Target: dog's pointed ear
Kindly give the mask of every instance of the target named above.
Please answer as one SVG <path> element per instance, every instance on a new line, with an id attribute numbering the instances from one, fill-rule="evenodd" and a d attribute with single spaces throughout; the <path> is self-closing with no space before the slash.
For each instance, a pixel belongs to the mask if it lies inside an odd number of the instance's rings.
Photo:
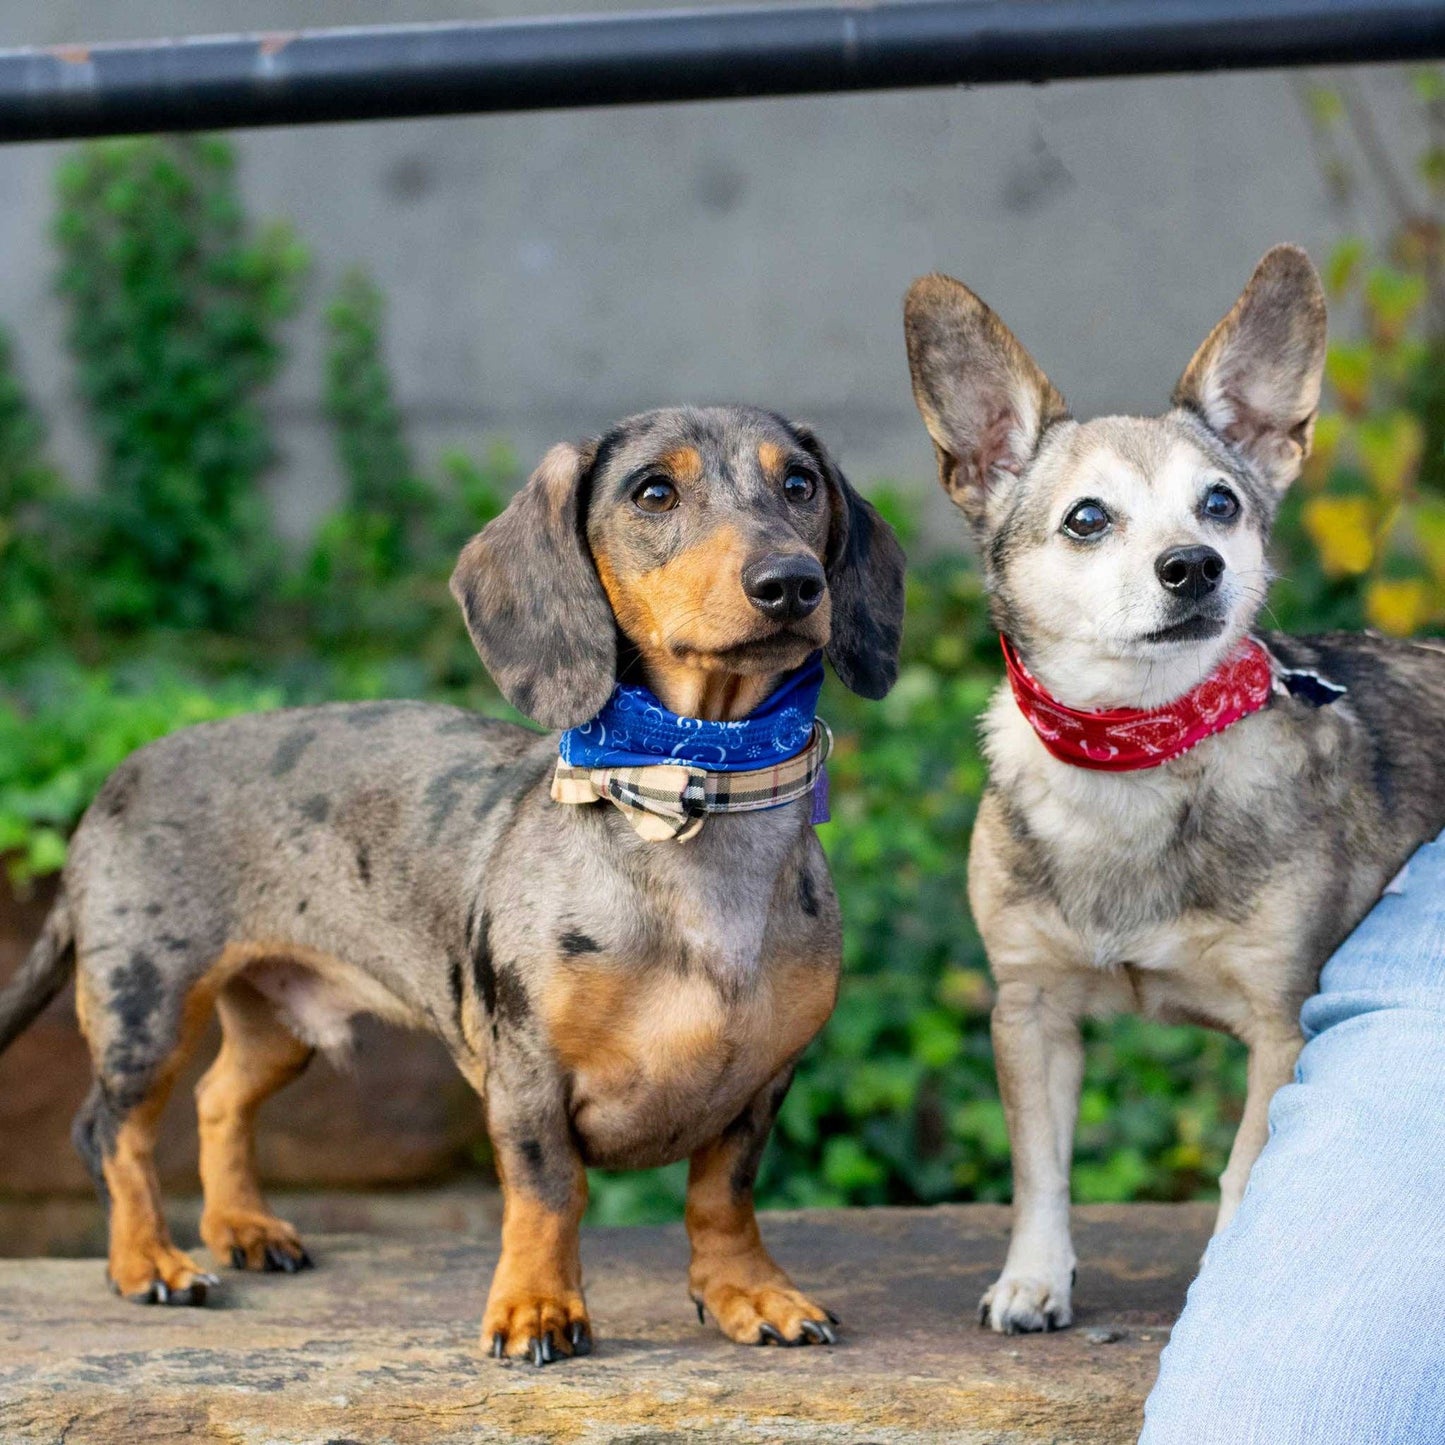
<path id="1" fill-rule="evenodd" d="M 852 486 L 814 433 L 805 426 L 792 426 L 797 439 L 822 469 L 829 492 L 832 512 L 825 569 L 831 603 L 831 631 L 826 653 L 839 679 L 854 693 L 875 700 L 887 695 L 897 677 L 905 601 L 905 555 L 891 526 Z"/>
<path id="2" fill-rule="evenodd" d="M 1281 244 L 1264 255 L 1239 300 L 1213 330 L 1188 365 L 1173 394 L 1174 404 L 1192 409 L 1217 433 L 1239 450 L 1277 491 L 1283 491 L 1296 477 L 1310 449 L 1326 357 L 1326 303 L 1320 280 L 1307 254 L 1299 248 Z"/>
<path id="3" fill-rule="evenodd" d="M 1063 397 L 995 313 L 967 287 L 950 277 L 934 274 L 914 281 L 905 299 L 905 331 L 914 398 L 936 449 L 942 487 L 976 529 L 986 529 L 1000 496 L 1031 460 L 1047 425 L 1069 415 Z"/>
<path id="4" fill-rule="evenodd" d="M 451 577 L 451 592 L 460 603 L 473 644 L 501 691 L 518 711 L 546 727 L 563 729 L 579 725 L 597 713 L 615 687 L 616 625 L 584 537 L 587 482 L 596 447 L 553 446 L 505 511 L 466 544 Z"/>

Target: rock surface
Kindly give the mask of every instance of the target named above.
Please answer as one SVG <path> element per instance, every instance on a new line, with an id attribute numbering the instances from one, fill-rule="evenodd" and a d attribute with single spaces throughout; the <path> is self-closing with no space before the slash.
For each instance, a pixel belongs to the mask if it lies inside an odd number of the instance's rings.
<path id="1" fill-rule="evenodd" d="M 1206 1240 L 1212 1211 L 1204 1205 L 1141 1205 L 1077 1210 L 1077 1327 L 1056 1335 L 1002 1338 L 978 1329 L 972 1309 L 1003 1257 L 1008 1213 L 992 1205 L 766 1216 L 764 1234 L 800 1284 L 843 1317 L 838 1348 L 740 1348 L 698 1322 L 685 1293 L 686 1243 L 680 1227 L 589 1231 L 583 1241 L 589 1300 L 599 1345 L 592 1356 L 543 1368 L 495 1363 L 476 1350 L 480 1313 L 496 1243 L 433 1230 L 405 1239 L 339 1234 L 309 1240 L 319 1268 L 297 1277 L 226 1274 L 219 1304 L 202 1310 L 133 1306 L 107 1295 L 97 1260 L 0 1261 L 0 1439 L 8 1445 L 215 1441 L 239 1445 L 452 1445 L 458 1442 L 522 1441 L 564 1445 L 680 1445 L 689 1441 L 873 1445 L 1112 1445 L 1135 1440 L 1156 1362 Z"/>

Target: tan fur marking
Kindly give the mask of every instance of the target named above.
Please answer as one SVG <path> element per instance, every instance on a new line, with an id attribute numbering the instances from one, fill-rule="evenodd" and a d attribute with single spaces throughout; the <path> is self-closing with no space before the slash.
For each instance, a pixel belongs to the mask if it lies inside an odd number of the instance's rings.
<path id="1" fill-rule="evenodd" d="M 771 1257 L 762 1241 L 750 1191 L 740 1195 L 734 1190 L 732 1174 L 739 1155 L 738 1146 L 724 1138 L 699 1149 L 691 1158 L 685 1217 L 692 1253 L 689 1275 L 690 1294 L 715 1316 L 725 1335 L 740 1343 L 763 1343 L 763 1327 L 768 1324 L 788 1341 L 804 1342 L 803 1320 L 822 1325 L 828 1321 L 828 1313 L 808 1299 Z"/>
<path id="2" fill-rule="evenodd" d="M 564 1211 L 551 1210 L 512 1181 L 500 1148 L 497 1153 L 504 1198 L 501 1254 L 490 1288 L 481 1334 L 482 1351 L 492 1353 L 499 1334 L 504 1355 L 523 1358 L 531 1352 L 531 1341 L 550 1335 L 564 1353 L 572 1353 L 571 1326 L 579 1325 L 591 1334 L 583 1293 L 578 1232 L 587 1197 L 586 1172 L 577 1164 L 572 1198 Z"/>
<path id="3" fill-rule="evenodd" d="M 569 963 L 552 975 L 541 1000 L 551 1043 L 562 1065 L 570 1071 L 585 1070 L 593 1084 L 618 1087 L 639 1074 L 657 1080 L 687 1077 L 720 1048 L 725 1017 L 715 986 L 705 979 L 665 978 L 654 986 L 640 985 L 636 973 L 614 966 Z"/>
<path id="4" fill-rule="evenodd" d="M 206 1203 L 199 1228 L 204 1242 L 221 1264 L 233 1263 L 238 1251 L 248 1269 L 265 1269 L 268 1247 L 296 1261 L 303 1256 L 301 1243 L 293 1227 L 271 1214 L 262 1197 L 254 1161 L 254 1123 L 260 1104 L 304 1069 L 312 1050 L 283 1027 L 273 1006 L 241 978 L 223 988 L 216 1005 L 223 1029 L 223 1042 L 216 1060 L 196 1088 L 200 1138 L 200 1173 Z"/>
<path id="5" fill-rule="evenodd" d="M 686 484 L 694 484 L 702 479 L 704 471 L 704 461 L 699 451 L 692 447 L 684 446 L 662 454 L 659 458 L 659 462 L 675 479 Z"/>
<path id="6" fill-rule="evenodd" d="M 185 1289 L 203 1275 L 199 1265 L 174 1246 L 162 1211 L 160 1189 L 153 1158 L 157 1127 L 177 1077 L 197 1043 L 228 970 L 220 962 L 194 986 L 183 1004 L 177 1045 L 157 1071 L 146 1098 L 120 1122 L 113 1152 L 102 1159 L 102 1170 L 110 1197 L 108 1274 L 120 1295 L 145 1295 L 157 1279 L 172 1291 Z"/>
<path id="7" fill-rule="evenodd" d="M 801 1052 L 823 1027 L 836 1005 L 840 976 L 835 960 L 831 957 L 779 963 L 772 974 L 771 987 L 772 1006 L 767 1015 L 768 1027 L 762 1047 L 779 1063 Z"/>
<path id="8" fill-rule="evenodd" d="M 622 575 L 603 549 L 594 549 L 594 564 L 620 627 L 639 648 L 649 684 L 668 708 L 684 716 L 731 720 L 751 713 L 775 686 L 780 670 L 756 674 L 737 672 L 717 656 L 765 635 L 767 630 L 741 588 L 741 573 L 752 554 L 748 543 L 732 528 L 721 528 L 703 542 L 686 549 L 661 566 L 630 577 Z M 824 645 L 829 635 L 831 608 L 826 594 L 823 602 L 799 628 L 808 637 L 791 666 L 801 662 L 809 647 Z"/>
<path id="9" fill-rule="evenodd" d="M 780 479 L 788 455 L 777 443 L 765 440 L 759 444 L 757 451 L 760 464 L 765 475 L 773 479 Z"/>

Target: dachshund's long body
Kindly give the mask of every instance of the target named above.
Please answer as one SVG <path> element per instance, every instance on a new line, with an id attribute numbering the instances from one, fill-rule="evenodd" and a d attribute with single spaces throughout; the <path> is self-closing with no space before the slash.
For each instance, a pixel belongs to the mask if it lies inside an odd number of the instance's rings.
<path id="1" fill-rule="evenodd" d="M 829 1315 L 794 1287 L 761 1245 L 750 1196 L 761 1153 L 797 1058 L 830 1014 L 839 980 L 840 915 L 805 798 L 762 812 L 713 816 L 688 843 L 644 841 L 612 805 L 562 806 L 549 796 L 558 738 L 443 706 L 391 701 L 293 710 L 191 727 L 134 754 L 105 784 L 74 839 L 59 901 L 30 960 L 0 1002 L 0 1047 L 17 1033 L 76 965 L 78 1009 L 97 1075 L 74 1136 L 110 1206 L 110 1281 L 126 1297 L 200 1304 L 216 1281 L 170 1242 L 151 1160 L 157 1117 L 212 1008 L 223 1023 L 223 1048 L 199 1087 L 204 1242 L 223 1263 L 290 1270 L 310 1262 L 293 1230 L 266 1210 L 252 1164 L 252 1123 L 259 1103 L 303 1069 L 313 1050 L 345 1047 L 350 1017 L 362 1011 L 437 1034 L 483 1098 L 505 1198 L 502 1249 L 482 1329 L 486 1349 L 542 1362 L 590 1347 L 577 1244 L 589 1166 L 646 1167 L 688 1157 L 692 1295 L 739 1342 L 831 1340 Z M 556 448 L 506 513 L 468 546 L 453 582 L 474 639 L 502 689 L 527 714 L 550 726 L 572 726 L 596 712 L 621 672 L 646 679 L 675 712 L 742 716 L 813 649 L 825 646 L 845 683 L 878 696 L 896 669 L 903 569 L 895 540 L 807 433 L 763 412 L 650 413 L 584 448 Z"/>

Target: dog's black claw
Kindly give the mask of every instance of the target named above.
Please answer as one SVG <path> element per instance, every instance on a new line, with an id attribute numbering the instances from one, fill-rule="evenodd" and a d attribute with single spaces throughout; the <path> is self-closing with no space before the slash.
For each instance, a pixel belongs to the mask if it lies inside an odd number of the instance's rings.
<path id="1" fill-rule="evenodd" d="M 770 1343 L 785 1347 L 788 1343 L 780 1331 L 769 1322 L 763 1322 L 759 1330 L 758 1345 L 764 1345 Z"/>
<path id="2" fill-rule="evenodd" d="M 545 1363 L 551 1363 L 562 1357 L 562 1353 L 550 1330 L 542 1336 L 543 1355 Z"/>
<path id="3" fill-rule="evenodd" d="M 589 1328 L 585 1322 L 577 1321 L 570 1326 L 569 1336 L 573 1354 L 577 1358 L 591 1354 L 593 1344 Z"/>
<path id="4" fill-rule="evenodd" d="M 836 1327 L 841 1326 L 841 1319 L 830 1309 L 825 1309 L 824 1312 L 831 1324 Z"/>
<path id="5" fill-rule="evenodd" d="M 279 1246 L 268 1246 L 266 1252 L 269 1265 L 282 1272 L 294 1275 L 302 1266 L 297 1258 Z"/>
<path id="6" fill-rule="evenodd" d="M 492 1354 L 494 1358 L 500 1360 L 505 1357 L 505 1336 L 501 1331 L 494 1334 L 492 1345 Z"/>
<path id="7" fill-rule="evenodd" d="M 230 1259 L 232 1267 L 239 1270 L 243 1270 L 247 1268 L 247 1259 L 245 1251 L 239 1246 L 233 1246 L 230 1255 Z"/>
<path id="8" fill-rule="evenodd" d="M 536 1367 L 541 1367 L 547 1362 L 547 1358 L 544 1354 L 542 1340 L 537 1337 L 531 1337 L 528 1342 L 530 1353 L 531 1363 Z"/>
<path id="9" fill-rule="evenodd" d="M 314 1262 L 308 1251 L 303 1247 L 300 1251 L 297 1261 L 297 1268 L 301 1270 L 313 1269 L 315 1267 Z"/>
<path id="10" fill-rule="evenodd" d="M 831 1326 L 827 1323 L 811 1320 L 804 1320 L 801 1324 L 802 1333 L 812 1342 L 832 1345 L 836 1343 L 836 1336 Z"/>
<path id="11" fill-rule="evenodd" d="M 696 1308 L 699 1324 L 705 1324 L 705 1310 L 702 1300 L 694 1298 L 693 1302 Z"/>

